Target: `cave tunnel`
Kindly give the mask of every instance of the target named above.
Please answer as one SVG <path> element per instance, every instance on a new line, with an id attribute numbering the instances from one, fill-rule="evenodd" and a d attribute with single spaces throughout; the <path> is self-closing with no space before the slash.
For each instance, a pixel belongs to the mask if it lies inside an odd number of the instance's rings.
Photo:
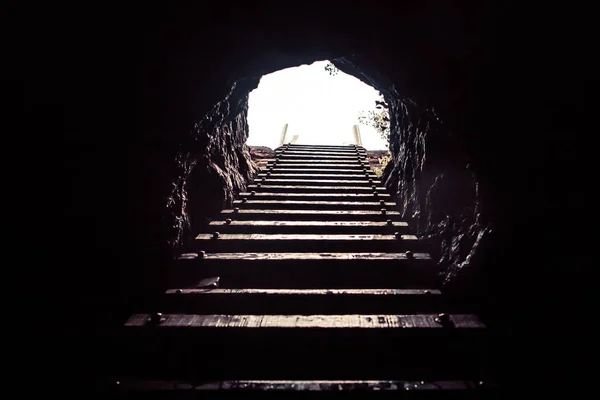
<path id="1" fill-rule="evenodd" d="M 475 5 L 429 1 L 371 8 L 367 17 L 362 7 L 347 6 L 294 7 L 294 11 L 251 3 L 234 9 L 173 6 L 143 9 L 143 18 L 135 9 L 98 10 L 98 23 L 81 18 L 64 23 L 69 29 L 35 38 L 35 58 L 47 60 L 43 70 L 24 69 L 31 83 L 27 88 L 31 115 L 48 131 L 32 133 L 56 152 L 44 154 L 56 168 L 42 171 L 35 192 L 68 194 L 45 198 L 44 205 L 54 210 L 41 216 L 44 226 L 60 227 L 45 244 L 56 268 L 40 270 L 44 311 L 60 310 L 61 318 L 44 318 L 56 329 L 53 348 L 44 349 L 69 360 L 68 365 L 90 366 L 70 375 L 79 382 L 89 382 L 101 367 L 93 360 L 103 352 L 103 342 L 131 308 L 158 290 L 173 258 L 199 226 L 244 188 L 256 170 L 245 145 L 248 132 L 247 119 L 248 93 L 256 87 L 261 76 L 282 69 L 327 59 L 342 71 L 381 91 L 390 106 L 392 160 L 384 172 L 385 185 L 397 197 L 401 215 L 437 249 L 441 279 L 446 288 L 479 304 L 495 334 L 494 350 L 499 354 L 508 384 L 519 387 L 532 377 L 567 376 L 568 360 L 577 361 L 580 347 L 554 348 L 552 360 L 538 338 L 575 332 L 573 326 L 555 323 L 556 312 L 569 312 L 574 321 L 585 303 L 578 282 L 589 275 L 586 256 L 569 250 L 587 239 L 573 237 L 571 232 L 586 232 L 584 189 L 591 158 L 576 155 L 575 134 L 585 131 L 586 90 L 593 62 L 565 62 L 580 59 L 586 37 L 586 23 L 569 32 L 578 44 L 569 46 L 549 18 L 530 18 L 527 10 L 482 3 Z M 532 19 L 538 24 L 535 38 L 525 42 Z M 564 15 L 560 16 L 574 25 L 579 17 Z M 34 17 L 39 30 L 49 21 Z M 66 351 L 79 341 L 78 351 Z M 108 30 L 101 19 L 113 22 Z M 577 73 L 567 70 L 577 64 Z"/>

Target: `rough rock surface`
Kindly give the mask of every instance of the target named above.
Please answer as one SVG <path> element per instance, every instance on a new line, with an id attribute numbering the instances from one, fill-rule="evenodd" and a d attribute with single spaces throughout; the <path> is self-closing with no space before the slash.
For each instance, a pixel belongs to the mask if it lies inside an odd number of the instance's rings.
<path id="1" fill-rule="evenodd" d="M 389 155 L 389 152 L 385 150 L 376 150 L 372 151 L 367 151 L 367 158 L 371 167 L 377 174 L 381 174 L 383 172 L 382 163 L 383 158 Z"/>
<path id="2" fill-rule="evenodd" d="M 394 194 L 402 216 L 408 221 L 422 239 L 430 242 L 432 255 L 438 262 L 440 276 L 446 285 L 460 275 L 472 273 L 474 268 L 481 267 L 474 264 L 483 248 L 491 228 L 491 224 L 486 223 L 478 190 L 478 180 L 470 169 L 467 156 L 434 112 L 422 108 L 409 99 L 398 96 L 395 92 L 388 93 L 387 98 L 390 109 L 391 122 L 390 145 L 392 160 L 385 169 L 383 178 L 388 189 Z"/>
<path id="3" fill-rule="evenodd" d="M 267 165 L 267 160 L 270 159 L 275 158 L 275 150 L 268 147 L 260 146 L 249 146 L 250 150 L 251 158 L 260 169 L 265 169 Z"/>
<path id="4" fill-rule="evenodd" d="M 249 149 L 245 144 L 249 133 L 247 120 L 248 104 L 248 88 L 237 92 L 235 83 L 230 93 L 210 110 L 201 121 L 195 124 L 190 142 L 190 151 L 178 153 L 176 157 L 178 172 L 172 184 L 172 190 L 166 201 L 167 210 L 173 232 L 170 244 L 179 251 L 185 250 L 198 232 L 205 228 L 210 217 L 214 216 L 225 206 L 230 206 L 236 194 L 244 189 L 258 168 L 251 159 Z"/>

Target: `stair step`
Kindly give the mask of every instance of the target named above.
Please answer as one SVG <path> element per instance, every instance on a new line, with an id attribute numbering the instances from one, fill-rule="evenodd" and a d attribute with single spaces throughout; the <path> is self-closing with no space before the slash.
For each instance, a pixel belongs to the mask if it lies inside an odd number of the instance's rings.
<path id="1" fill-rule="evenodd" d="M 334 210 L 290 210 L 258 209 L 240 209 L 236 211 L 233 209 L 226 209 L 221 212 L 222 219 L 229 218 L 233 220 L 287 220 L 310 221 L 318 220 L 327 221 L 385 221 L 390 218 L 393 221 L 399 221 L 400 215 L 398 211 L 386 211 L 384 215 L 381 211 L 364 211 L 348 210 L 344 211 Z"/>
<path id="2" fill-rule="evenodd" d="M 342 193 L 350 196 L 361 193 L 371 193 L 376 192 L 379 194 L 387 194 L 385 187 L 378 185 L 372 185 L 371 187 L 359 186 L 340 187 L 330 186 L 313 186 L 309 185 L 303 186 L 296 185 L 292 186 L 288 185 L 267 185 L 263 186 L 261 182 L 260 183 L 248 185 L 248 190 L 255 191 L 285 192 L 292 193 L 318 193 L 322 194 L 335 193 Z"/>
<path id="3" fill-rule="evenodd" d="M 344 148 L 321 147 L 294 147 L 291 146 L 287 147 L 280 147 L 274 150 L 276 152 L 296 151 L 317 152 L 354 152 L 358 151 L 364 153 L 368 152 L 363 148 L 343 147 Z"/>
<path id="4" fill-rule="evenodd" d="M 299 158 L 293 157 L 289 158 L 280 158 L 279 160 L 273 159 L 267 159 L 267 165 L 275 165 L 279 166 L 281 164 L 310 164 L 314 167 L 319 166 L 321 169 L 324 165 L 331 164 L 355 164 L 353 165 L 361 164 L 358 159 L 358 157 L 351 158 L 345 157 L 341 159 L 337 158 L 337 159 L 326 158 L 320 159 L 316 159 L 309 157 L 301 157 Z M 365 161 L 366 165 L 368 163 Z"/>
<path id="5" fill-rule="evenodd" d="M 302 149 L 317 150 L 321 149 L 328 150 L 336 149 L 341 150 L 353 150 L 357 149 L 362 150 L 366 150 L 363 146 L 343 145 L 309 145 L 295 144 L 291 144 L 288 146 L 282 146 L 274 150 L 282 149 L 286 147 L 290 149 Z"/>
<path id="6" fill-rule="evenodd" d="M 366 156 L 366 152 L 357 152 L 352 150 L 350 151 L 323 151 L 301 150 L 287 150 L 283 151 L 279 151 L 275 154 L 280 157 L 290 155 L 307 155 L 311 156 L 315 155 L 320 156 L 355 156 L 357 155 Z"/>
<path id="7" fill-rule="evenodd" d="M 436 322 L 437 314 L 379 314 L 326 315 L 282 315 L 164 314 L 160 323 L 148 322 L 152 314 L 134 314 L 124 324 L 122 375 L 149 378 L 176 379 L 291 379 L 391 379 L 403 376 L 409 379 L 480 379 L 484 325 L 474 314 L 449 314 L 447 325 Z"/>
<path id="8" fill-rule="evenodd" d="M 324 180 L 331 180 L 350 181 L 348 180 L 364 181 L 368 182 L 369 179 L 379 182 L 379 178 L 373 174 L 360 172 L 353 174 L 343 174 L 338 175 L 330 174 L 294 174 L 283 172 L 274 172 L 270 173 L 260 173 L 257 175 L 257 179 L 267 178 L 265 180 L 272 180 L 277 179 L 282 180 L 311 180 L 315 179 Z"/>
<path id="9" fill-rule="evenodd" d="M 351 151 L 353 152 L 358 151 L 363 152 L 367 152 L 366 148 L 361 147 L 343 146 L 339 147 L 331 146 L 315 146 L 317 147 L 310 146 L 306 147 L 302 146 L 282 146 L 275 149 L 274 151 Z"/>
<path id="10" fill-rule="evenodd" d="M 359 163 L 334 163 L 320 164 L 316 165 L 312 162 L 302 163 L 283 162 L 275 164 L 271 162 L 267 163 L 267 168 L 273 166 L 273 168 L 278 170 L 299 169 L 305 170 L 308 169 L 335 169 L 358 170 L 362 170 L 366 167 L 370 171 L 369 165 L 364 166 Z"/>
<path id="11" fill-rule="evenodd" d="M 371 181 L 367 180 L 363 177 L 362 180 L 339 180 L 317 179 L 277 179 L 269 177 L 265 179 L 256 179 L 255 183 L 260 183 L 265 186 L 288 184 L 303 187 L 299 185 L 322 186 L 330 187 L 339 186 L 351 187 L 356 186 L 364 186 L 369 187 L 373 185 L 381 186 L 379 179 L 371 179 Z"/>
<path id="12" fill-rule="evenodd" d="M 263 391 L 313 392 L 328 392 L 350 391 L 354 393 L 361 392 L 389 392 L 402 391 L 402 398 L 408 398 L 409 396 L 422 398 L 422 390 L 444 393 L 460 391 L 496 391 L 497 387 L 494 383 L 463 380 L 439 380 L 435 381 L 413 380 L 230 380 L 205 383 L 178 381 L 122 381 L 118 387 L 118 392 L 184 391 L 188 392 L 197 390 L 205 392 L 218 391 L 226 391 L 230 394 L 237 393 L 245 393 L 249 391 Z"/>
<path id="13" fill-rule="evenodd" d="M 359 169 L 330 169 L 308 168 L 304 169 L 298 168 L 299 169 L 291 168 L 280 168 L 276 166 L 270 172 L 273 174 L 299 174 L 316 176 L 327 175 L 360 175 L 364 176 L 366 174 L 376 177 L 376 174 L 372 170 L 367 168 L 367 173 Z M 261 170 L 260 174 L 266 174 L 270 170 Z"/>
<path id="14" fill-rule="evenodd" d="M 221 287 L 232 288 L 319 289 L 324 287 L 332 289 L 354 288 L 359 289 L 396 287 L 404 289 L 429 288 L 436 282 L 437 270 L 434 262 L 428 253 L 416 253 L 410 258 L 404 253 L 240 253 L 213 253 L 207 252 L 203 258 L 193 258 L 186 254 L 176 262 L 168 287 L 195 287 L 200 280 L 210 277 L 220 276 Z"/>
<path id="15" fill-rule="evenodd" d="M 255 200 L 293 200 L 304 201 L 308 200 L 323 201 L 339 201 L 376 202 L 380 200 L 390 201 L 391 197 L 388 193 L 382 193 L 375 197 L 372 193 L 367 194 L 363 193 L 331 193 L 327 194 L 309 193 L 283 193 L 255 192 L 241 192 L 239 195 L 240 198 L 245 198 Z"/>
<path id="16" fill-rule="evenodd" d="M 304 315 L 317 314 L 360 314 L 381 313 L 388 314 L 428 312 L 457 312 L 444 302 L 440 290 L 432 289 L 255 289 L 195 289 L 176 288 L 167 290 L 160 308 L 161 312 L 174 312 L 208 314 L 300 314 Z"/>
<path id="17" fill-rule="evenodd" d="M 305 209 L 328 210 L 376 210 L 381 211 L 382 208 L 392 209 L 396 207 L 396 203 L 390 202 L 380 202 L 376 201 L 366 202 L 327 201 L 303 201 L 281 200 L 261 200 L 247 199 L 245 200 L 236 200 L 232 203 L 234 207 L 259 209 Z"/>
<path id="18" fill-rule="evenodd" d="M 417 251 L 422 248 L 422 243 L 415 235 L 401 235 L 397 237 L 393 234 L 341 234 L 329 235 L 307 234 L 230 234 L 224 233 L 215 238 L 209 233 L 201 233 L 195 238 L 194 245 L 196 249 L 211 252 L 269 252 L 318 252 L 322 251 L 341 252 L 351 249 L 356 252 L 396 252 Z"/>
<path id="19" fill-rule="evenodd" d="M 292 154 L 294 153 L 286 154 L 288 153 L 277 156 L 280 161 L 285 160 L 295 160 L 299 159 L 316 160 L 320 161 L 323 160 L 346 160 L 350 161 L 366 159 L 367 158 L 364 156 L 347 154 L 349 155 L 322 155 L 318 153 L 315 153 L 311 155 L 307 154 Z"/>
<path id="20" fill-rule="evenodd" d="M 209 225 L 210 229 L 223 233 L 256 233 L 271 234 L 275 233 L 284 234 L 297 234 L 301 233 L 324 234 L 337 234 L 344 233 L 349 234 L 372 233 L 372 234 L 386 232 L 394 233 L 397 232 L 404 234 L 408 233 L 408 224 L 405 222 L 389 222 L 345 221 L 267 221 L 263 220 L 241 221 L 234 220 L 230 222 L 224 221 L 212 221 Z"/>
<path id="21" fill-rule="evenodd" d="M 287 149 L 276 149 L 275 152 L 277 154 L 283 154 L 291 152 L 300 152 L 312 154 L 335 153 L 347 154 L 354 155 L 356 154 L 365 155 L 369 154 L 365 150 L 361 149 L 354 149 L 350 148 L 342 149 L 335 149 L 320 148 L 316 149 L 298 148 L 289 148 Z"/>
<path id="22" fill-rule="evenodd" d="M 447 314 L 451 325 L 446 326 L 442 323 L 437 321 L 439 314 L 409 314 L 405 315 L 385 314 L 371 315 L 353 314 L 331 315 L 291 315 L 287 314 L 275 315 L 227 315 L 221 314 L 209 315 L 176 313 L 178 314 L 163 314 L 163 320 L 156 324 L 149 322 L 151 314 L 134 314 L 125 323 L 125 327 L 138 327 L 155 330 L 163 329 L 175 332 L 171 328 L 186 327 L 201 330 L 223 330 L 239 328 L 248 329 L 285 329 L 302 330 L 314 328 L 329 329 L 333 332 L 350 329 L 373 330 L 395 330 L 403 335 L 405 329 L 436 329 L 440 335 L 445 336 L 449 330 L 455 331 L 462 329 L 480 329 L 485 327 L 477 316 L 469 314 Z"/>

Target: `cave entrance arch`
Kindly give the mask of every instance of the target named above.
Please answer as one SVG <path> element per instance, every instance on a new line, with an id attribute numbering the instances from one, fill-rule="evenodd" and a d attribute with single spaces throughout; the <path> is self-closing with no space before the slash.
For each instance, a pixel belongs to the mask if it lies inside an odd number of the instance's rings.
<path id="1" fill-rule="evenodd" d="M 425 232 L 432 237 L 434 258 L 440 260 L 439 269 L 447 274 L 462 268 L 463 262 L 477 247 L 479 235 L 461 235 L 464 245 L 460 254 L 449 254 L 455 250 L 443 244 L 449 235 L 446 227 L 452 227 L 449 221 L 460 220 L 465 227 L 476 227 L 470 231 L 487 234 L 488 229 L 478 216 L 479 192 L 472 173 L 466 166 L 466 156 L 460 142 L 448 134 L 447 128 L 442 129 L 441 122 L 433 108 L 425 108 L 406 94 L 400 94 L 395 82 L 387 74 L 386 64 L 376 59 L 369 61 L 363 56 L 338 57 L 327 54 L 325 58 L 303 55 L 285 58 L 280 55 L 265 56 L 265 63 L 271 63 L 268 68 L 241 66 L 221 98 L 194 127 L 191 151 L 182 153 L 183 160 L 181 174 L 173 188 L 179 190 L 170 197 L 169 208 L 175 210 L 173 218 L 177 236 L 172 243 L 187 245 L 203 229 L 208 219 L 216 215 L 225 207 L 231 207 L 237 193 L 246 191 L 248 183 L 253 181 L 257 173 L 257 165 L 252 161 L 246 144 L 249 132 L 248 123 L 249 93 L 258 87 L 262 76 L 287 68 L 313 63 L 318 60 L 329 59 L 335 67 L 382 92 L 390 114 L 390 161 L 382 174 L 386 186 L 401 205 L 399 210 L 402 216 L 416 232 Z M 281 132 L 278 128 L 272 135 L 276 140 Z M 402 92 L 412 92 L 403 86 Z"/>

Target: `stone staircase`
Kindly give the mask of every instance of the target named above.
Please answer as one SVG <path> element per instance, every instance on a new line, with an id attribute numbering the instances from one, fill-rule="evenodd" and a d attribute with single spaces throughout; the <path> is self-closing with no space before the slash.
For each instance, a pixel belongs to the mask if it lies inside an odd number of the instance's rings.
<path id="1" fill-rule="evenodd" d="M 277 390 L 312 391 L 360 389 L 409 391 L 455 389 L 479 391 L 492 388 L 486 353 L 486 330 L 483 322 L 464 305 L 447 298 L 437 287 L 435 263 L 417 237 L 410 234 L 408 223 L 402 221 L 391 198 L 369 166 L 364 149 L 356 146 L 321 146 L 285 145 L 277 150 L 277 156 L 238 199 L 209 225 L 211 231 L 197 236 L 195 252 L 180 255 L 159 308 L 130 316 L 123 328 L 118 390 L 129 391 L 182 390 L 217 392 L 240 390 Z"/>

